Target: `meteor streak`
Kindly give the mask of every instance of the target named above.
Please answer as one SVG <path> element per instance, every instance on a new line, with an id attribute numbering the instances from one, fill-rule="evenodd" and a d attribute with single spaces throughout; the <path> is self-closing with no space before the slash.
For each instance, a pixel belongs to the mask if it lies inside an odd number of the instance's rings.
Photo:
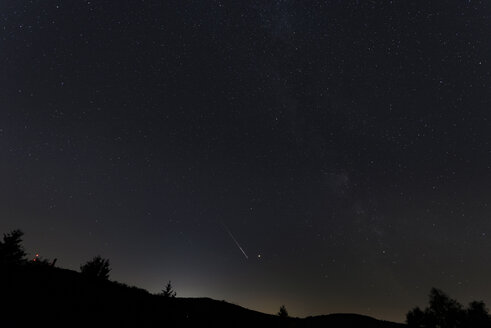
<path id="1" fill-rule="evenodd" d="M 248 256 L 240 245 L 231 232 L 226 226 L 223 222 L 222 220 L 221 223 L 224 228 L 228 233 L 229 235 L 243 254 L 246 259 L 248 259 Z"/>

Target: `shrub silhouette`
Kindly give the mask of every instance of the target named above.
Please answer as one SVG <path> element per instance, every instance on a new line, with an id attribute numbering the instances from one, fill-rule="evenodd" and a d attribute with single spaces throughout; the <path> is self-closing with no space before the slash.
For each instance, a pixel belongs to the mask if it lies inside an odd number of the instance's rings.
<path id="1" fill-rule="evenodd" d="M 173 289 L 171 283 L 171 281 L 169 280 L 166 286 L 162 291 L 160 294 L 161 296 L 169 298 L 173 298 L 176 297 L 176 293 Z"/>
<path id="2" fill-rule="evenodd" d="M 85 264 L 80 267 L 81 273 L 87 276 L 105 280 L 109 279 L 109 273 L 111 270 L 109 267 L 109 260 L 105 259 L 98 255 L 93 258 L 93 259 L 89 261 Z"/>
<path id="3" fill-rule="evenodd" d="M 287 318 L 289 316 L 288 311 L 287 311 L 285 306 L 283 304 L 280 308 L 279 313 L 278 311 L 278 316 L 282 318 Z"/>
<path id="4" fill-rule="evenodd" d="M 439 289 L 434 288 L 430 291 L 429 300 L 429 306 L 424 311 L 417 307 L 407 313 L 406 317 L 406 321 L 409 327 L 440 328 L 464 328 L 491 327 L 491 320 L 484 303 L 475 301 L 470 303 L 468 309 L 464 309 L 460 303 L 449 297 Z"/>
<path id="5" fill-rule="evenodd" d="M 0 242 L 0 265 L 16 265 L 24 263 L 26 254 L 22 245 L 22 237 L 24 234 L 22 231 L 17 229 L 9 233 L 3 235 L 3 242 Z"/>

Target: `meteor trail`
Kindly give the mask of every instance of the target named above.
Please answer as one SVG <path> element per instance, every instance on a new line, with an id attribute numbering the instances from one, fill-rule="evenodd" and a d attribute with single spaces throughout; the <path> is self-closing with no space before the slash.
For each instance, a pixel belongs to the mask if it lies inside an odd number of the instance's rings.
<path id="1" fill-rule="evenodd" d="M 222 226 L 223 226 L 235 243 L 240 250 L 242 252 L 246 259 L 248 259 L 248 256 L 242 248 L 231 232 L 226 226 L 223 222 L 222 220 L 221 222 Z"/>

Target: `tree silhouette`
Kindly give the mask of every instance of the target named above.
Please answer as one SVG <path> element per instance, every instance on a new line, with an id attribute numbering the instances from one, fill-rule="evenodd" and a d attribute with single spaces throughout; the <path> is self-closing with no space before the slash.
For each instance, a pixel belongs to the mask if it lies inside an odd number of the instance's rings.
<path id="1" fill-rule="evenodd" d="M 448 297 L 445 293 L 438 289 L 434 288 L 430 292 L 430 297 L 428 313 L 430 317 L 437 327 L 449 327 L 449 328 L 462 326 L 463 316 L 463 309 L 462 305 L 455 300 Z"/>
<path id="2" fill-rule="evenodd" d="M 425 323 L 425 312 L 422 311 L 419 307 L 415 307 L 415 308 L 407 313 L 406 317 L 406 321 L 409 327 L 423 327 Z"/>
<path id="3" fill-rule="evenodd" d="M 9 233 L 3 235 L 3 242 L 0 242 L 0 265 L 16 265 L 25 262 L 25 258 L 26 254 L 22 245 L 21 244 L 24 233 L 20 230 L 16 229 Z"/>
<path id="4" fill-rule="evenodd" d="M 466 325 L 469 327 L 478 328 L 491 327 L 491 318 L 488 313 L 488 310 L 485 305 L 483 301 L 474 301 L 469 304 L 468 310 L 467 308 L 466 313 Z"/>
<path id="5" fill-rule="evenodd" d="M 166 289 L 163 289 L 160 295 L 168 298 L 172 298 L 176 297 L 176 293 L 173 289 L 171 283 L 171 281 L 169 280 L 165 288 Z"/>
<path id="6" fill-rule="evenodd" d="M 287 318 L 289 315 L 287 310 L 286 309 L 285 305 L 282 305 L 280 308 L 279 313 L 278 311 L 278 316 L 282 318 Z"/>
<path id="7" fill-rule="evenodd" d="M 81 273 L 88 276 L 96 278 L 105 280 L 109 279 L 109 273 L 111 270 L 109 267 L 109 260 L 105 259 L 98 255 L 93 258 L 93 259 L 89 261 L 85 264 L 80 267 Z"/>
<path id="8" fill-rule="evenodd" d="M 417 307 L 407 313 L 406 317 L 406 321 L 409 327 L 440 328 L 463 328 L 491 327 L 491 319 L 486 308 L 484 303 L 475 301 L 470 303 L 468 308 L 464 309 L 460 303 L 450 298 L 439 289 L 434 288 L 430 291 L 429 300 L 429 306 L 424 311 Z"/>

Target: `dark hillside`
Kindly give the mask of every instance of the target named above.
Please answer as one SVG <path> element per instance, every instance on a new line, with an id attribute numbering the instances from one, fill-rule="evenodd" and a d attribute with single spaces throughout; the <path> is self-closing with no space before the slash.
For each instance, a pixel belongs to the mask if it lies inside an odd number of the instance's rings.
<path id="1" fill-rule="evenodd" d="M 402 324 L 385 321 L 378 320 L 371 317 L 362 315 L 354 314 L 331 314 L 329 315 L 324 315 L 312 317 L 308 317 L 302 320 L 302 327 L 353 327 L 376 328 L 396 328 L 407 327 L 406 325 Z"/>
<path id="2" fill-rule="evenodd" d="M 405 326 L 356 315 L 334 315 L 311 317 L 305 319 L 283 318 L 250 310 L 222 301 L 218 301 L 207 298 L 167 298 L 149 293 L 142 289 L 127 286 L 117 282 L 89 278 L 77 272 L 53 267 L 46 265 L 29 263 L 24 265 L 2 268 L 0 276 L 0 289 L 2 293 L 2 327 L 22 327 L 43 325 L 62 327 L 220 327 L 371 327 L 392 328 Z"/>

